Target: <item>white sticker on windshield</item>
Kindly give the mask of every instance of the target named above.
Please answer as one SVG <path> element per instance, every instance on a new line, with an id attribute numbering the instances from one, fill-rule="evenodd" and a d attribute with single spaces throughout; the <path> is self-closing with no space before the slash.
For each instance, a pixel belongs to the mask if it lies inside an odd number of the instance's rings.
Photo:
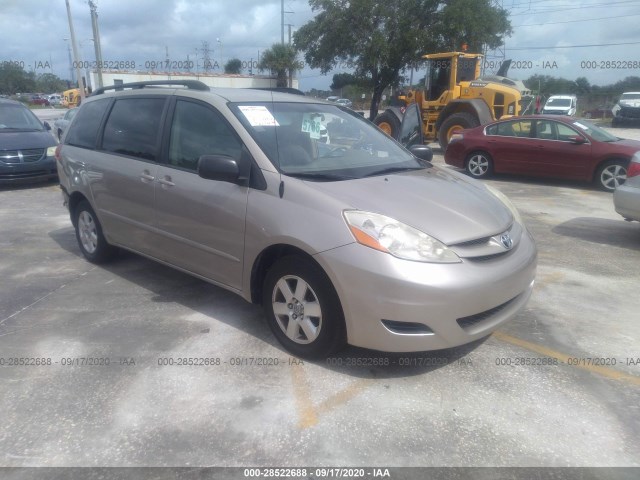
<path id="1" fill-rule="evenodd" d="M 276 120 L 268 109 L 264 106 L 249 106 L 243 105 L 238 107 L 243 114 L 249 122 L 251 126 L 280 126 Z"/>
<path id="2" fill-rule="evenodd" d="M 310 114 L 306 113 L 308 114 L 304 114 L 301 130 L 304 133 L 309 133 L 311 139 L 320 139 L 320 135 L 321 123 L 317 114 Z"/>
<path id="3" fill-rule="evenodd" d="M 584 130 L 588 130 L 588 127 L 578 122 L 573 122 L 573 126 L 574 125 Z"/>

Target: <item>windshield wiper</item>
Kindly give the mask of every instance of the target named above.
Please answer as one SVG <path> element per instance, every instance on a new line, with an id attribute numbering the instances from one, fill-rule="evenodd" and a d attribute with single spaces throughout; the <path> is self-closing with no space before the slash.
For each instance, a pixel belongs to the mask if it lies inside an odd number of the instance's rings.
<path id="1" fill-rule="evenodd" d="M 335 174 L 329 173 L 319 173 L 303 172 L 299 172 L 293 173 L 283 172 L 285 175 L 306 180 L 331 181 L 337 181 L 353 179 L 354 177 Z"/>
<path id="2" fill-rule="evenodd" d="M 401 167 L 395 166 L 397 167 L 390 167 L 367 174 L 365 177 L 368 177 L 400 172 L 407 171 L 421 170 L 426 168 L 422 166 L 416 167 Z"/>

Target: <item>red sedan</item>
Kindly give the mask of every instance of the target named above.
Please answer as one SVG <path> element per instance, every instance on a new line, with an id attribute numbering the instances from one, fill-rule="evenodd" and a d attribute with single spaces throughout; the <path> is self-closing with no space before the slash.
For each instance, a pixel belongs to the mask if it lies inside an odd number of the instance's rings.
<path id="1" fill-rule="evenodd" d="M 464 169 L 474 178 L 484 178 L 494 173 L 502 173 L 572 179 L 593 182 L 601 189 L 612 192 L 625 181 L 627 168 L 631 157 L 640 149 L 640 141 L 621 139 L 586 121 L 554 115 L 533 115 L 512 118 L 454 133 L 445 153 L 445 163 Z"/>

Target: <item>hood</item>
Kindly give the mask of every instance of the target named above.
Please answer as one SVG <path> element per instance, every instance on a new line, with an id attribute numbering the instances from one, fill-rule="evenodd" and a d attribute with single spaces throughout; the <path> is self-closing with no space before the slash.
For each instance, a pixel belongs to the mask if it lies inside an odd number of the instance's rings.
<path id="1" fill-rule="evenodd" d="M 633 156 L 635 152 L 640 151 L 640 141 L 628 139 L 622 139 L 615 142 L 607 142 L 607 144 L 611 146 L 614 151 L 611 153 L 619 153 L 617 152 L 628 154 L 629 156 Z"/>
<path id="2" fill-rule="evenodd" d="M 337 182 L 305 182 L 309 185 L 355 209 L 386 215 L 422 231 L 449 245 L 491 236 L 506 231 L 513 221 L 511 213 L 503 203 L 485 189 L 482 184 L 459 174 L 449 172 L 437 167 L 430 167 L 423 170 Z"/>
<path id="3" fill-rule="evenodd" d="M 24 131 L 20 132 L 10 131 L 3 132 L 0 128 L 0 150 L 34 149 L 37 148 L 46 148 L 57 145 L 56 141 L 49 131 Z"/>

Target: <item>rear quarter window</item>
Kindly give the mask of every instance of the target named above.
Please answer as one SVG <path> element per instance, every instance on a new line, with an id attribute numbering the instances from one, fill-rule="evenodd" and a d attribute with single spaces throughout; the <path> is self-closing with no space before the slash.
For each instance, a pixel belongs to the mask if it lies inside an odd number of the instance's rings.
<path id="1" fill-rule="evenodd" d="M 107 98 L 86 103 L 79 109 L 73 121 L 65 138 L 65 144 L 86 148 L 96 148 L 98 132 L 103 117 L 110 103 L 110 99 Z"/>

